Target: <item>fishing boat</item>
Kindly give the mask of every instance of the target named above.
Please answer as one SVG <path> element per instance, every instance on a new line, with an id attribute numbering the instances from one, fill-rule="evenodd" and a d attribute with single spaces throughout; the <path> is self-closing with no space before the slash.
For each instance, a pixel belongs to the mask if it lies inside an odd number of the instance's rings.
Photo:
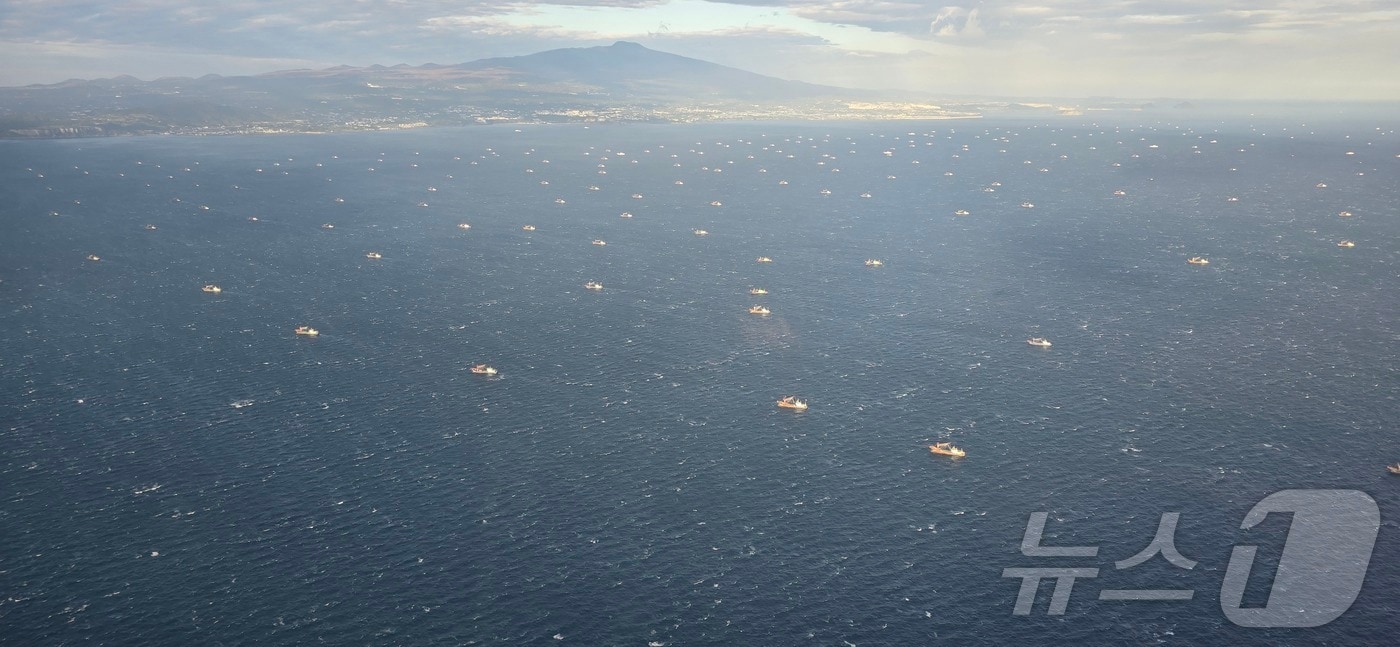
<path id="1" fill-rule="evenodd" d="M 791 409 L 800 411 L 805 410 L 809 407 L 807 403 L 796 398 L 796 396 L 787 396 L 776 401 L 777 406 L 781 408 Z"/>
<path id="2" fill-rule="evenodd" d="M 1386 469 L 1392 474 L 1400 475 L 1400 463 L 1393 465 L 1387 465 Z"/>
<path id="3" fill-rule="evenodd" d="M 953 445 L 949 442 L 940 442 L 928 446 L 931 453 L 937 455 L 942 455 L 954 457 L 964 457 L 967 452 Z"/>
<path id="4" fill-rule="evenodd" d="M 319 331 L 309 326 L 303 326 L 305 325 L 295 327 L 295 334 L 301 336 L 310 336 L 314 337 L 319 335 Z"/>
<path id="5" fill-rule="evenodd" d="M 536 227 L 532 225 L 526 225 L 522 227 L 523 232 L 524 231 L 536 231 Z"/>
<path id="6" fill-rule="evenodd" d="M 599 291 L 603 289 L 603 285 L 599 282 L 595 281 L 589 281 L 583 286 L 587 289 L 592 290 Z"/>
<path id="7" fill-rule="evenodd" d="M 382 259 L 382 254 L 378 252 L 369 252 L 366 254 L 366 258 L 376 260 Z"/>
<path id="8" fill-rule="evenodd" d="M 604 240 L 598 239 L 594 239 L 596 240 L 592 240 L 591 244 L 595 246 L 604 246 L 607 244 Z"/>
<path id="9" fill-rule="evenodd" d="M 473 366 L 469 369 L 471 373 L 475 374 L 492 376 L 498 374 L 498 370 L 485 364 L 479 364 Z"/>
<path id="10" fill-rule="evenodd" d="M 98 256 L 93 254 L 89 254 L 91 255 L 87 255 L 86 259 L 94 262 L 99 261 L 102 259 Z"/>
<path id="11" fill-rule="evenodd" d="M 1192 257 L 1187 260 L 1188 264 L 1199 265 L 1207 265 L 1211 262 L 1207 258 L 1196 256 L 1197 257 Z"/>
<path id="12" fill-rule="evenodd" d="M 456 226 L 462 230 L 469 230 L 471 227 L 471 225 L 467 223 L 460 223 Z"/>
<path id="13" fill-rule="evenodd" d="M 765 295 L 769 293 L 767 289 L 761 288 L 751 288 L 748 292 L 752 295 Z"/>
<path id="14" fill-rule="evenodd" d="M 751 307 L 748 311 L 750 314 L 765 315 L 771 314 L 771 311 L 767 308 L 760 305 L 756 305 Z"/>
<path id="15" fill-rule="evenodd" d="M 954 213 L 955 216 L 965 216 L 970 215 L 969 211 L 962 209 L 957 210 Z"/>
<path id="16" fill-rule="evenodd" d="M 697 236 L 706 236 L 710 233 L 704 229 L 694 229 L 693 234 Z"/>
<path id="17" fill-rule="evenodd" d="M 1355 247 L 1355 243 L 1350 240 L 1343 240 L 1337 243 L 1337 247 L 1347 248 L 1351 248 Z"/>
<path id="18" fill-rule="evenodd" d="M 222 288 L 217 285 L 213 284 L 207 284 L 202 287 L 202 292 L 209 293 L 218 294 L 222 292 Z"/>
<path id="19" fill-rule="evenodd" d="M 765 256 L 761 256 L 756 259 L 756 262 L 761 263 L 772 263 L 774 260 L 769 257 Z"/>
<path id="20" fill-rule="evenodd" d="M 1041 337 L 1033 337 L 1027 340 L 1028 344 L 1036 347 L 1047 348 L 1052 346 L 1052 344 L 1047 338 Z"/>
<path id="21" fill-rule="evenodd" d="M 870 267 L 879 267 L 883 266 L 883 261 L 876 259 L 867 259 L 864 263 L 865 266 Z"/>

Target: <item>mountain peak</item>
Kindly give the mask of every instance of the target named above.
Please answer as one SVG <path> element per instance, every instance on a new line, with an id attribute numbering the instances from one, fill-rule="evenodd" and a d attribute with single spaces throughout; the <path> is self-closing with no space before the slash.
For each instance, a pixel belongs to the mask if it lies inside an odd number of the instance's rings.
<path id="1" fill-rule="evenodd" d="M 522 56 L 483 59 L 454 66 L 459 71 L 489 71 L 498 78 L 508 79 L 514 88 L 530 88 L 532 92 L 544 88 L 577 93 L 605 94 L 614 97 L 623 97 L 673 100 L 683 97 L 687 99 L 762 100 L 784 100 L 841 94 L 840 89 L 783 80 L 676 54 L 655 50 L 635 42 L 620 40 L 611 45 L 555 49 Z"/>

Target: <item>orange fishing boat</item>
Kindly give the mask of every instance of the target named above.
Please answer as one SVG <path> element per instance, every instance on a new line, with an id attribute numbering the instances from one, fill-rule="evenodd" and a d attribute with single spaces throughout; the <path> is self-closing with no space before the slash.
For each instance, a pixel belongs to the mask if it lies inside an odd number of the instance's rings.
<path id="1" fill-rule="evenodd" d="M 775 402 L 778 407 L 796 410 L 805 410 L 808 408 L 808 404 L 796 398 L 796 396 L 787 396 Z"/>
<path id="2" fill-rule="evenodd" d="M 967 452 L 953 445 L 949 442 L 940 442 L 929 446 L 929 449 L 932 454 L 949 456 L 954 457 L 964 457 Z"/>

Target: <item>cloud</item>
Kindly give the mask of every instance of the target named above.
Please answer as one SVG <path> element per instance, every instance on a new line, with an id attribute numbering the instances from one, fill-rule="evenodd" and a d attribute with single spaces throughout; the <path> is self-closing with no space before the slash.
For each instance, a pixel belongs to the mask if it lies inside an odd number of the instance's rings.
<path id="1" fill-rule="evenodd" d="M 0 55 L 25 65 L 0 66 L 0 84 L 127 73 L 142 77 L 209 72 L 229 74 L 271 70 L 295 61 L 296 67 L 465 61 L 622 39 L 789 78 L 834 83 L 833 75 L 868 85 L 977 89 L 1001 83 L 1007 90 L 1099 85 L 1098 94 L 1116 94 L 1150 83 L 1205 92 L 1228 88 L 1230 75 L 1286 93 L 1324 95 L 1319 77 L 1329 77 L 1328 92 L 1344 79 L 1378 97 L 1400 99 L 1400 77 L 1375 72 L 1379 65 L 1400 59 L 1400 6 L 1393 0 L 1125 0 L 441 0 L 242 0 L 236 3 L 190 2 L 186 0 L 0 0 Z"/>
<path id="2" fill-rule="evenodd" d="M 929 26 L 929 33 L 936 37 L 951 38 L 980 39 L 986 35 L 981 25 L 978 8 L 966 9 L 959 7 L 943 7 Z"/>
<path id="3" fill-rule="evenodd" d="M 166 48 L 94 41 L 45 41 L 20 43 L 0 41 L 0 60 L 27 61 L 26 65 L 9 67 L 0 78 L 0 85 L 14 86 L 41 83 L 52 83 L 73 78 L 98 78 L 132 75 L 147 80 L 173 76 L 196 77 L 215 72 L 227 75 L 254 74 L 275 70 L 317 67 L 319 62 L 305 59 L 273 57 L 239 56 L 214 53 L 200 54 Z"/>
<path id="4" fill-rule="evenodd" d="M 546 40 L 583 41 L 615 40 L 634 35 L 626 32 L 605 32 L 571 28 L 555 25 L 520 24 L 495 16 L 442 16 L 426 19 L 419 28 L 428 33 L 483 37 L 503 37 L 532 38 Z"/>
<path id="5" fill-rule="evenodd" d="M 1129 25 L 1183 25 L 1201 22 L 1202 18 L 1198 16 L 1179 14 L 1129 14 L 1116 18 L 1120 22 Z"/>
<path id="6" fill-rule="evenodd" d="M 466 33 L 490 35 L 509 30 L 504 23 L 521 23 L 518 17 L 548 14 L 559 8 L 582 8 L 600 13 L 670 8 L 683 0 L 399 0 L 388 2 L 346 0 L 288 3 L 283 0 L 246 0 L 236 3 L 191 3 L 186 0 L 8 0 L 6 13 L 0 17 L 0 40 L 25 41 L 91 40 L 138 45 L 166 46 L 249 55 L 321 55 L 327 59 L 342 51 L 361 51 L 382 41 L 395 47 L 430 52 L 446 49 L 443 42 L 414 42 L 429 31 L 451 25 L 480 28 Z M 1254 0 L 1038 0 L 1031 4 L 1013 0 L 981 0 L 955 6 L 923 0 L 709 0 L 714 13 L 734 12 L 731 8 L 747 7 L 775 11 L 817 25 L 860 28 L 922 40 L 956 42 L 997 41 L 1026 38 L 1055 28 L 1063 34 L 1067 23 L 1080 23 L 1086 32 L 1149 33 L 1153 30 L 1173 30 L 1183 34 L 1338 28 L 1345 24 L 1393 29 L 1400 23 L 1400 8 L 1391 0 L 1320 0 L 1308 3 L 1289 2 L 1263 8 Z M 572 31 L 608 31 L 562 24 L 547 38 L 567 37 Z M 503 20 L 469 22 L 466 18 Z M 445 37 L 454 30 L 437 29 Z"/>

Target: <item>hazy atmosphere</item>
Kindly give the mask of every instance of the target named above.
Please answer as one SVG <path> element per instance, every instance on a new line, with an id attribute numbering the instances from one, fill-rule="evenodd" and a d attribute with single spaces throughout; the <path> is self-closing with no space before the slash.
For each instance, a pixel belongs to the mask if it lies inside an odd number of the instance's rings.
<path id="1" fill-rule="evenodd" d="M 128 74 L 147 80 L 165 76 L 234 75 L 339 65 L 453 63 L 564 47 L 604 45 L 623 38 L 656 49 L 789 79 L 857 88 L 901 89 L 942 94 L 1153 97 L 1307 100 L 1400 100 L 1400 76 L 1380 71 L 1400 59 L 1400 8 L 1391 0 L 1313 2 L 1040 0 L 1028 3 L 1003 0 L 949 5 L 942 2 L 765 0 L 569 0 L 501 2 L 477 0 L 322 1 L 294 3 L 252 0 L 226 5 L 168 0 L 113 2 L 10 0 L 0 18 L 0 56 L 11 63 L 0 70 L 0 85 L 9 86 Z"/>

